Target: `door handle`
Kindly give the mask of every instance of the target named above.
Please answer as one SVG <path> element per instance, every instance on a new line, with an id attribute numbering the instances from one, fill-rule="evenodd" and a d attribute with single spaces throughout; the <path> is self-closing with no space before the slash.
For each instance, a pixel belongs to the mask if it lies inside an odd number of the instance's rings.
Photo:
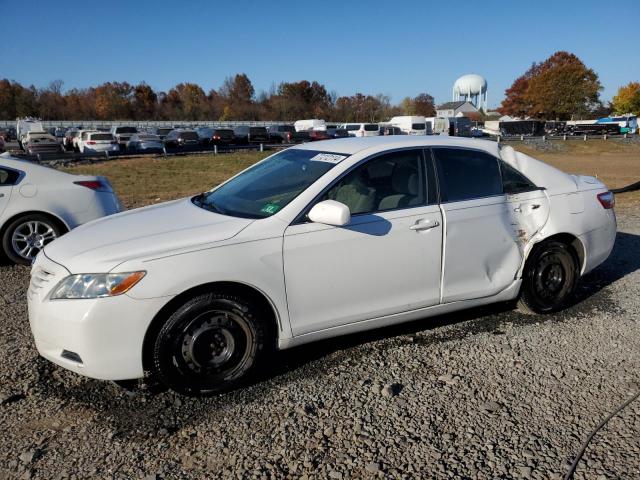
<path id="1" fill-rule="evenodd" d="M 418 231 L 431 229 L 439 226 L 440 224 L 437 220 L 433 221 L 418 220 L 417 222 L 409 227 L 411 230 Z"/>

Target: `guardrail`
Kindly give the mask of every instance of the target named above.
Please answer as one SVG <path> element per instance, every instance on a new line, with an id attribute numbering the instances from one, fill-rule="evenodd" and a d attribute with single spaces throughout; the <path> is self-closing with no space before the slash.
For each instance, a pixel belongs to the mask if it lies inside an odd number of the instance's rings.
<path id="1" fill-rule="evenodd" d="M 257 144 L 253 145 L 243 145 L 217 146 L 207 149 L 198 148 L 179 150 L 165 150 L 145 153 L 129 152 L 121 152 L 115 153 L 111 152 L 91 153 L 66 152 L 58 153 L 32 155 L 21 153 L 10 153 L 15 157 L 40 163 L 52 166 L 73 164 L 94 163 L 122 159 L 144 158 L 155 157 L 167 158 L 176 156 L 197 155 L 212 155 L 235 153 L 245 151 L 261 151 L 276 150 L 284 148 L 288 148 L 291 144 Z"/>
<path id="2" fill-rule="evenodd" d="M 556 140 L 568 141 L 575 140 L 585 141 L 592 140 L 605 140 L 633 139 L 635 140 L 640 139 L 639 135 L 623 133 L 625 134 L 614 134 L 592 135 L 582 134 L 584 135 L 544 135 L 540 136 L 524 135 L 499 135 L 481 138 L 494 140 L 499 143 L 503 141 L 528 141 L 526 140 L 543 141 L 541 142 Z"/>

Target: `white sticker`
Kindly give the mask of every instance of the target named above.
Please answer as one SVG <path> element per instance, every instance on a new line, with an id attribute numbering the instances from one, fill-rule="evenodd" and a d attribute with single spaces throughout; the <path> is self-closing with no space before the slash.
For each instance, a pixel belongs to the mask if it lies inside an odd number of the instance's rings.
<path id="1" fill-rule="evenodd" d="M 345 159 L 347 157 L 343 155 L 324 153 L 320 153 L 309 159 L 312 161 L 318 161 L 331 163 L 336 164 Z"/>

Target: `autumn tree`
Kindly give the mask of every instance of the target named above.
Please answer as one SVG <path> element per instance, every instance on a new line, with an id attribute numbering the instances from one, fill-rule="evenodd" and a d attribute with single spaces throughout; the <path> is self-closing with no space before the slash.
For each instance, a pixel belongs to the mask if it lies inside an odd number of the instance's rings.
<path id="1" fill-rule="evenodd" d="M 636 115 L 640 115 L 640 82 L 630 82 L 630 83 L 619 88 L 617 93 L 612 100 L 612 107 L 615 113 L 619 115 L 631 113 Z"/>
<path id="2" fill-rule="evenodd" d="M 158 96 L 150 86 L 143 82 L 135 86 L 133 90 L 132 107 L 132 111 L 134 119 L 139 119 L 146 120 L 156 118 L 158 107 Z"/>
<path id="3" fill-rule="evenodd" d="M 233 119 L 240 120 L 252 120 L 255 115 L 256 109 L 253 102 L 255 91 L 253 86 L 247 75 L 243 73 L 237 74 L 233 77 L 227 77 L 218 93 L 224 98 L 224 108 L 222 118 L 224 120 L 229 120 Z"/>
<path id="4" fill-rule="evenodd" d="M 131 103 L 131 96 L 134 88 L 127 82 L 107 82 L 95 88 L 94 92 L 95 98 L 95 107 L 97 118 L 102 120 L 123 119 L 128 119 L 132 118 Z"/>
<path id="5" fill-rule="evenodd" d="M 505 92 L 505 97 L 499 110 L 502 115 L 507 115 L 515 117 L 524 118 L 530 114 L 532 106 L 527 95 L 530 80 L 539 72 L 540 65 L 534 62 L 529 69 L 521 76 L 517 78 L 509 88 Z"/>
<path id="6" fill-rule="evenodd" d="M 575 115 L 580 116 L 589 115 L 599 102 L 599 93 L 602 89 L 598 76 L 592 69 L 586 67 L 584 63 L 576 56 L 568 52 L 561 51 L 555 53 L 541 64 L 537 73 L 530 79 L 526 96 L 531 104 L 531 112 L 535 117 L 558 119 L 568 119 Z"/>
<path id="7" fill-rule="evenodd" d="M 415 115 L 429 117 L 434 117 L 436 114 L 435 102 L 433 97 L 427 93 L 422 93 L 413 98 L 409 97 L 405 97 L 402 102 L 401 105 L 404 115 Z"/>

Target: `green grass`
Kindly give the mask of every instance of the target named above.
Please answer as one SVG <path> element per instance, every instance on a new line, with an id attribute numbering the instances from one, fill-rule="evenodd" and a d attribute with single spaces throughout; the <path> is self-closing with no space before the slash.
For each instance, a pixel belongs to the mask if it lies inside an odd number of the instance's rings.
<path id="1" fill-rule="evenodd" d="M 168 200 L 184 197 L 208 190 L 235 174 L 269 155 L 269 152 L 244 152 L 242 153 L 175 156 L 166 158 L 160 157 L 116 160 L 88 165 L 82 165 L 66 167 L 61 170 L 75 174 L 102 175 L 109 179 L 122 202 L 128 209 Z"/>

